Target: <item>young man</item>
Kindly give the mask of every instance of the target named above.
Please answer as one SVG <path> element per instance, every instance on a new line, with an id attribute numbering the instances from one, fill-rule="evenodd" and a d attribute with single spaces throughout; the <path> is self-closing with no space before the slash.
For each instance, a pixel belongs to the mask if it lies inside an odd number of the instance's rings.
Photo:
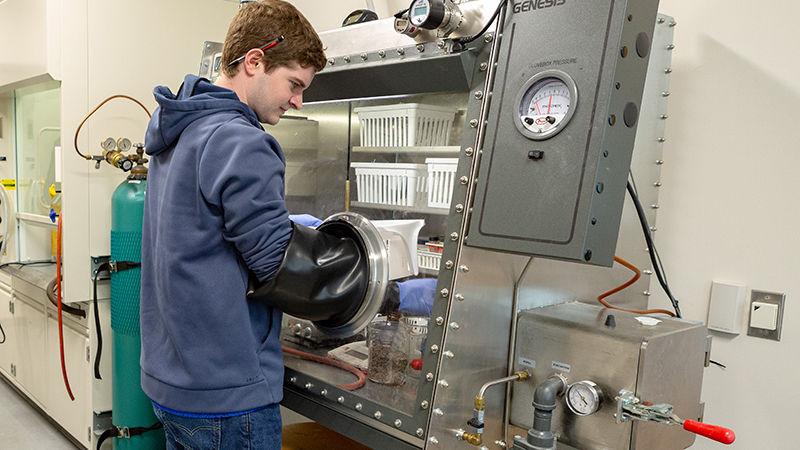
<path id="1" fill-rule="evenodd" d="M 280 449 L 281 422 L 278 404 L 282 398 L 283 362 L 279 340 L 281 312 L 261 302 L 246 300 L 248 278 L 252 273 L 262 284 L 274 278 L 294 231 L 284 202 L 284 154 L 275 139 L 264 131 L 259 122 L 276 124 L 286 110 L 302 108 L 302 94 L 326 61 L 320 39 L 304 16 L 288 3 L 278 0 L 265 0 L 245 4 L 234 17 L 225 40 L 222 59 L 223 72 L 215 85 L 189 74 L 176 95 L 163 85 L 153 91 L 159 106 L 147 129 L 146 146 L 151 159 L 144 215 L 142 246 L 141 324 L 142 340 L 142 388 L 153 402 L 157 417 L 165 424 L 168 449 L 243 448 Z"/>

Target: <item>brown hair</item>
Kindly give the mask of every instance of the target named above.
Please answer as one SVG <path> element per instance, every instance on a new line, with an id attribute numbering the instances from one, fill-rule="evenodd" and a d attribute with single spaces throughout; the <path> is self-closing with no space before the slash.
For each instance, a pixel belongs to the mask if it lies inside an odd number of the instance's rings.
<path id="1" fill-rule="evenodd" d="M 238 73 L 240 63 L 228 68 L 230 62 L 244 55 L 251 49 L 261 47 L 282 35 L 286 38 L 283 41 L 265 51 L 264 62 L 265 70 L 269 71 L 279 66 L 287 66 L 294 62 L 298 63 L 301 67 L 312 67 L 318 72 L 325 67 L 326 59 L 320 38 L 309 22 L 293 5 L 281 0 L 261 0 L 244 4 L 234 17 L 229 27 L 223 48 L 221 65 L 226 76 L 233 77 Z"/>

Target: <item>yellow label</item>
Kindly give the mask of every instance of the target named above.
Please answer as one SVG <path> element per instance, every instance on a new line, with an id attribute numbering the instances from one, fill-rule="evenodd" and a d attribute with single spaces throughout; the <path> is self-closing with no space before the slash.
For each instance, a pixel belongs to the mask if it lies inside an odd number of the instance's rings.
<path id="1" fill-rule="evenodd" d="M 2 179 L 0 182 L 6 189 L 11 190 L 15 190 L 16 188 L 16 180 L 14 179 Z"/>

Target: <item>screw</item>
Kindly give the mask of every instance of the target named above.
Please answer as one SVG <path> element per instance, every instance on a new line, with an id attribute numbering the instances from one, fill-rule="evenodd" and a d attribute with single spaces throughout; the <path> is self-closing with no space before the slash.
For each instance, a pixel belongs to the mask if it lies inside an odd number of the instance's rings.
<path id="1" fill-rule="evenodd" d="M 670 94 L 671 93 L 667 91 L 663 91 L 665 92 L 662 92 L 662 96 L 664 97 L 668 97 Z"/>
<path id="2" fill-rule="evenodd" d="M 443 325 L 444 320 L 443 317 L 440 316 L 435 319 L 435 323 L 440 326 Z"/>
<path id="3" fill-rule="evenodd" d="M 672 69 L 671 68 L 667 68 L 664 70 L 665 74 L 669 74 L 672 73 Z"/>
<path id="4" fill-rule="evenodd" d="M 677 25 L 676 21 L 672 21 L 669 25 L 669 27 L 675 27 Z"/>
<path id="5" fill-rule="evenodd" d="M 437 42 L 437 46 L 439 49 L 443 49 L 445 46 L 445 45 L 444 41 L 440 40 L 438 41 Z"/>
<path id="6" fill-rule="evenodd" d="M 487 33 L 484 37 L 484 42 L 487 43 L 491 42 L 493 39 L 493 34 L 491 33 Z"/>
<path id="7" fill-rule="evenodd" d="M 433 381 L 434 375 L 430 372 L 426 374 L 426 380 L 430 382 L 431 381 Z"/>
<path id="8" fill-rule="evenodd" d="M 450 328 L 454 330 L 456 330 L 460 328 L 460 326 L 457 322 L 453 322 L 450 324 Z"/>
<path id="9" fill-rule="evenodd" d="M 402 421 L 400 419 L 396 419 L 394 422 L 395 427 L 400 428 L 402 425 Z"/>
<path id="10" fill-rule="evenodd" d="M 653 184 L 655 188 L 656 187 L 661 187 L 662 185 L 663 184 L 659 181 L 658 181 Z"/>
<path id="11" fill-rule="evenodd" d="M 658 142 L 662 143 L 666 141 L 665 137 L 659 137 L 657 138 L 657 142 Z"/>
<path id="12" fill-rule="evenodd" d="M 454 357 L 454 353 L 453 352 L 448 350 L 443 353 L 447 358 L 452 359 Z"/>
<path id="13" fill-rule="evenodd" d="M 449 383 L 445 380 L 443 379 L 438 382 L 439 385 L 445 388 L 449 387 Z"/>
<path id="14" fill-rule="evenodd" d="M 335 60 L 334 58 L 330 58 L 329 60 L 328 58 L 328 63 L 329 65 L 333 65 L 335 64 Z"/>
<path id="15" fill-rule="evenodd" d="M 376 418 L 374 419 L 380 419 L 382 417 L 382 413 L 380 411 L 376 411 L 373 416 Z"/>
<path id="16" fill-rule="evenodd" d="M 291 376 L 289 380 L 292 384 L 296 383 L 297 379 L 295 376 Z"/>
<path id="17" fill-rule="evenodd" d="M 463 273 L 468 273 L 469 271 L 469 267 L 465 265 L 460 265 L 459 267 L 459 271 Z"/>
<path id="18" fill-rule="evenodd" d="M 378 54 L 380 58 L 384 58 L 385 56 L 385 52 L 384 50 L 380 50 L 379 52 L 378 50 Z"/>
<path id="19" fill-rule="evenodd" d="M 439 350 L 439 349 L 438 345 L 435 344 L 430 347 L 431 353 L 436 354 Z"/>
<path id="20" fill-rule="evenodd" d="M 447 270 L 451 270 L 452 269 L 454 265 L 453 261 L 449 260 L 445 262 L 445 267 Z"/>
<path id="21" fill-rule="evenodd" d="M 361 411 L 363 407 L 361 403 L 357 403 L 355 406 L 355 408 L 357 411 Z"/>
<path id="22" fill-rule="evenodd" d="M 458 301 L 462 301 L 464 300 L 464 296 L 461 294 L 457 294 L 456 293 L 455 298 Z"/>
<path id="23" fill-rule="evenodd" d="M 469 180 L 467 176 L 461 176 L 459 180 L 461 184 L 465 185 L 467 184 Z"/>
<path id="24" fill-rule="evenodd" d="M 422 437 L 424 433 L 424 430 L 421 428 L 419 428 L 416 430 L 416 434 L 418 437 Z"/>
<path id="25" fill-rule="evenodd" d="M 660 115 L 660 119 L 662 120 L 666 120 L 668 117 L 669 116 L 665 114 L 661 114 L 663 115 Z"/>
<path id="26" fill-rule="evenodd" d="M 440 417 L 444 415 L 444 412 L 439 408 L 437 408 L 433 410 L 434 415 L 438 416 Z"/>
<path id="27" fill-rule="evenodd" d="M 649 229 L 651 232 L 655 232 L 657 231 L 657 227 L 653 226 L 650 226 Z"/>
<path id="28" fill-rule="evenodd" d="M 436 437 L 433 436 L 429 438 L 429 441 L 430 443 L 435 445 L 438 444 L 439 441 L 438 440 Z"/>
<path id="29" fill-rule="evenodd" d="M 337 402 L 341 404 L 343 404 L 345 400 L 343 396 L 341 396 L 337 398 Z"/>
<path id="30" fill-rule="evenodd" d="M 425 49 L 423 44 L 419 43 L 421 44 L 417 44 L 416 48 L 418 51 L 419 52 L 424 52 Z"/>
<path id="31" fill-rule="evenodd" d="M 452 234 L 451 232 L 450 238 L 453 242 L 454 241 L 458 240 L 459 234 L 455 232 L 453 232 Z"/>
<path id="32" fill-rule="evenodd" d="M 455 208 L 455 211 L 458 213 L 462 213 L 464 210 L 464 205 L 462 204 L 457 204 Z"/>
<path id="33" fill-rule="evenodd" d="M 657 204 L 651 204 L 650 207 L 652 209 L 659 209 L 660 206 Z"/>
<path id="34" fill-rule="evenodd" d="M 652 275 L 653 273 L 653 271 L 649 269 L 646 269 L 641 272 L 645 275 Z"/>
<path id="35" fill-rule="evenodd" d="M 676 47 L 675 46 L 674 44 L 670 44 L 665 48 L 668 50 L 672 50 Z"/>
<path id="36" fill-rule="evenodd" d="M 344 56 L 343 59 L 345 63 L 349 63 L 351 60 L 350 56 Z"/>
<path id="37" fill-rule="evenodd" d="M 447 298 L 449 294 L 449 290 L 447 289 L 442 289 L 440 292 L 441 296 Z"/>
<path id="38" fill-rule="evenodd" d="M 362 60 L 366 60 L 368 57 L 367 53 L 361 53 L 360 56 Z"/>
<path id="39" fill-rule="evenodd" d="M 656 160 L 655 163 L 657 165 L 663 165 L 664 163 L 664 161 L 662 160 Z"/>
<path id="40" fill-rule="evenodd" d="M 328 392 L 326 389 L 324 389 L 319 393 L 323 396 L 327 396 Z"/>
<path id="41" fill-rule="evenodd" d="M 429 405 L 429 402 L 426 400 L 425 400 L 421 402 L 420 407 L 423 409 L 427 409 Z"/>
<path id="42" fill-rule="evenodd" d="M 472 156 L 474 151 L 475 150 L 471 147 L 469 147 L 465 149 L 464 152 L 466 156 Z"/>
<path id="43" fill-rule="evenodd" d="M 488 63 L 486 62 L 482 62 L 479 67 L 480 71 L 486 71 L 488 68 Z"/>
<path id="44" fill-rule="evenodd" d="M 662 24 L 665 23 L 665 19 L 662 17 L 663 18 L 658 18 L 657 22 L 658 24 Z"/>
<path id="45" fill-rule="evenodd" d="M 476 128 L 478 124 L 478 120 L 476 119 L 471 119 L 469 123 L 470 127 L 475 128 Z"/>
<path id="46" fill-rule="evenodd" d="M 481 91 L 477 91 L 474 93 L 474 97 L 477 99 L 481 99 L 483 96 L 483 92 Z"/>
<path id="47" fill-rule="evenodd" d="M 309 382 L 304 385 L 305 389 L 310 390 L 313 386 L 313 384 Z"/>
<path id="48" fill-rule="evenodd" d="M 649 296 L 651 295 L 649 291 L 647 290 L 646 290 L 642 292 L 643 296 Z"/>
<path id="49" fill-rule="evenodd" d="M 405 50 L 403 48 L 399 48 L 398 47 L 397 52 L 399 55 L 403 55 L 405 54 Z"/>

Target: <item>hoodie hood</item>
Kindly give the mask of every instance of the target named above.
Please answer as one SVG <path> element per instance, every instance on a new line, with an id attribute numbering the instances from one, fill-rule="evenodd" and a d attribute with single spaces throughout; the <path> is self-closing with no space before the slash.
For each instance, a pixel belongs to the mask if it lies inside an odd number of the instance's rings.
<path id="1" fill-rule="evenodd" d="M 238 112 L 256 126 L 260 127 L 257 116 L 253 110 L 239 99 L 235 92 L 229 89 L 217 86 L 211 83 L 207 79 L 192 75 L 186 75 L 183 83 L 178 91 L 177 95 L 172 93 L 168 87 L 158 85 L 154 90 L 154 96 L 159 106 L 155 111 L 149 123 L 145 138 L 146 150 L 147 155 L 155 155 L 170 149 L 186 127 L 194 121 L 205 116 L 223 111 Z"/>

